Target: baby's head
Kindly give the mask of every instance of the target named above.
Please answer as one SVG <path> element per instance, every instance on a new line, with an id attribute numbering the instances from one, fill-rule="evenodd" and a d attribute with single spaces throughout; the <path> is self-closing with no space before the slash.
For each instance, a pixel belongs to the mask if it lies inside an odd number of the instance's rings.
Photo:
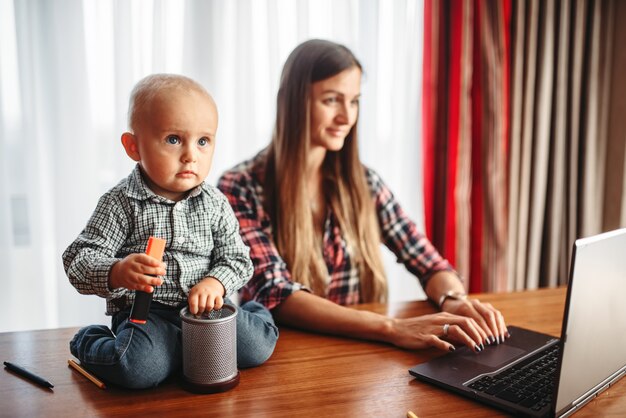
<path id="1" fill-rule="evenodd" d="M 144 180 L 153 192 L 174 201 L 178 201 L 184 198 L 188 192 L 203 182 L 210 170 L 214 149 L 218 118 L 216 105 L 212 98 L 202 86 L 189 78 L 180 75 L 166 74 L 154 74 L 146 77 L 138 82 L 131 93 L 128 115 L 129 131 L 123 134 L 121 140 L 128 156 L 139 163 Z"/>

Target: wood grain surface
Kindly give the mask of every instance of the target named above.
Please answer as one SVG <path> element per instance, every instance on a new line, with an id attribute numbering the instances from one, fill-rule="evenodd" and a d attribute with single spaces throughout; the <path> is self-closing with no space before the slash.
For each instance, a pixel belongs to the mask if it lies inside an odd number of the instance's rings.
<path id="1" fill-rule="evenodd" d="M 44 389 L 6 370 L 0 380 L 0 417 L 71 417 L 160 416 L 183 417 L 198 416 L 253 417 L 405 417 L 410 409 L 419 417 L 469 417 L 506 416 L 498 411 L 416 380 L 409 375 L 408 369 L 416 364 L 442 354 L 434 349 L 417 351 L 403 350 L 386 344 L 321 335 L 282 328 L 276 351 L 267 363 L 257 368 L 241 370 L 241 382 L 236 388 L 221 394 L 199 395 L 188 393 L 182 387 L 177 376 L 153 390 L 128 390 L 109 385 L 104 391 L 66 365 L 70 356 L 68 345 L 77 328 L 51 330 L 0 333 L 1 360 L 15 362 L 48 379 L 55 385 L 53 390 Z M 566 289 L 561 288 L 503 294 L 482 294 L 473 296 L 491 303 L 503 312 L 508 323 L 559 336 Z M 623 379 L 579 411 L 575 417 L 626 416 L 626 379 Z M 403 303 L 360 305 L 354 309 L 365 309 L 398 317 L 404 317 L 436 312 L 429 302 L 407 302 Z"/>

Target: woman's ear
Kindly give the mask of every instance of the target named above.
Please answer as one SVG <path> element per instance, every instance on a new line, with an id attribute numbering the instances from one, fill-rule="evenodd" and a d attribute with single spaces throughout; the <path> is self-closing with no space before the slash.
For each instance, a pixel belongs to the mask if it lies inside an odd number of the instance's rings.
<path id="1" fill-rule="evenodd" d="M 121 141 L 126 153 L 132 160 L 136 161 L 140 161 L 140 156 L 135 135 L 128 132 L 124 132 L 121 137 Z"/>

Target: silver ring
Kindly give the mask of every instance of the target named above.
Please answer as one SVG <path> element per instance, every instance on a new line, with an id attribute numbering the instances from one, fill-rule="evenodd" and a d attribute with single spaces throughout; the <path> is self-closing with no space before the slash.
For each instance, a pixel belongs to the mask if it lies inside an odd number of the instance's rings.
<path id="1" fill-rule="evenodd" d="M 450 325 L 451 324 L 444 324 L 443 327 L 443 336 L 446 337 L 448 336 L 448 332 Z"/>

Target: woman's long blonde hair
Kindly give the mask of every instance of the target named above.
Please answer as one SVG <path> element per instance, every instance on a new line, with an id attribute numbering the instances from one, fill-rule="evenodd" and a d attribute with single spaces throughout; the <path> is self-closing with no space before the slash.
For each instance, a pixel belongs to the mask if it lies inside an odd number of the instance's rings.
<path id="1" fill-rule="evenodd" d="M 312 83 L 326 79 L 355 66 L 361 69 L 360 63 L 346 47 L 332 42 L 320 40 L 310 40 L 299 45 L 289 56 L 283 69 L 277 100 L 277 119 L 267 157 L 265 206 L 272 220 L 276 245 L 291 271 L 293 280 L 308 286 L 316 293 L 325 296 L 325 278 L 329 274 L 322 255 L 322 240 L 321 231 L 315 231 L 311 207 L 308 198 L 305 170 L 310 138 L 310 93 Z M 325 200 L 337 218 L 360 275 L 360 302 L 384 301 L 388 292 L 380 251 L 381 237 L 373 200 L 358 153 L 356 123 L 345 140 L 343 148 L 336 152 L 328 151 L 322 166 L 322 187 Z"/>

